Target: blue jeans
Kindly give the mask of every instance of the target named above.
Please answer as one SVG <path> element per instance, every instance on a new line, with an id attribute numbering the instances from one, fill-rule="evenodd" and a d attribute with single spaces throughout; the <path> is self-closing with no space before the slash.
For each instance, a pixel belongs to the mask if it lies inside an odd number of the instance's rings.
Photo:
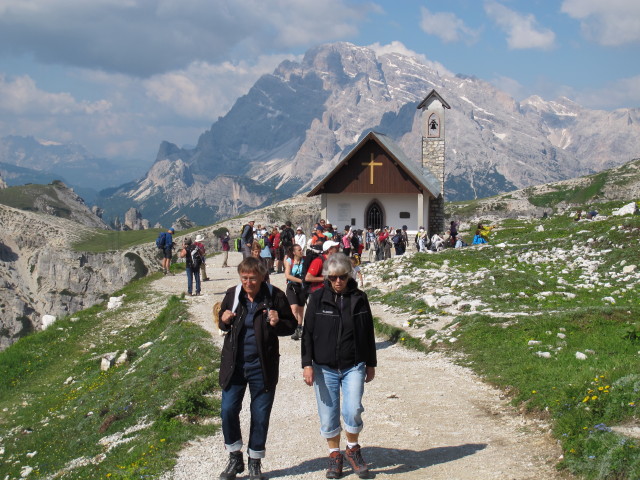
<path id="1" fill-rule="evenodd" d="M 362 402 L 366 369 L 365 363 L 363 362 L 345 370 L 338 370 L 323 365 L 313 364 L 314 378 L 314 388 L 318 407 L 318 411 L 321 425 L 320 429 L 321 435 L 325 438 L 333 438 L 341 432 L 340 420 L 341 412 L 346 432 L 357 434 L 362 430 L 363 424 L 361 416 L 364 409 Z M 342 390 L 342 408 L 340 408 L 340 390 Z"/>
<path id="2" fill-rule="evenodd" d="M 265 391 L 264 381 L 261 368 L 255 368 L 245 371 L 241 366 L 237 366 L 234 372 L 229 385 L 222 391 L 222 402 L 221 409 L 222 425 L 225 447 L 228 452 L 239 451 L 243 445 L 239 417 L 246 388 L 248 384 L 251 398 L 250 407 L 251 414 L 248 453 L 250 458 L 265 458 L 265 448 L 271 411 L 275 395 L 275 389 L 271 391 Z"/>
<path id="3" fill-rule="evenodd" d="M 200 269 L 195 269 L 187 265 L 186 270 L 188 286 L 187 290 L 190 295 L 192 293 L 193 283 L 193 277 L 195 277 L 195 289 L 196 287 L 195 293 L 199 294 L 201 290 L 200 275 Z"/>

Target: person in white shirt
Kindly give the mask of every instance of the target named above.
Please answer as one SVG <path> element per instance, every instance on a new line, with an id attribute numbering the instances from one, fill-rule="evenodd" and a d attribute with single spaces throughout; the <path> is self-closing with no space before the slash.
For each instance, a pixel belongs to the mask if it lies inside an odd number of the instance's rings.
<path id="1" fill-rule="evenodd" d="M 307 239 L 306 236 L 303 231 L 302 226 L 298 226 L 296 230 L 295 239 L 294 243 L 301 246 L 304 252 L 307 243 Z"/>

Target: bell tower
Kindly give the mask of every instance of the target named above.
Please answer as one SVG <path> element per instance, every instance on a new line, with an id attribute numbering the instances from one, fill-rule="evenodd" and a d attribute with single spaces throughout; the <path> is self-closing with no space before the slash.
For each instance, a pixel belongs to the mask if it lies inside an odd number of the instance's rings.
<path id="1" fill-rule="evenodd" d="M 433 89 L 417 107 L 422 113 L 423 120 L 422 137 L 422 170 L 432 174 L 438 181 L 440 188 L 438 198 L 430 201 L 428 235 L 444 232 L 444 191 L 445 169 L 445 110 L 450 108 L 449 104 Z"/>

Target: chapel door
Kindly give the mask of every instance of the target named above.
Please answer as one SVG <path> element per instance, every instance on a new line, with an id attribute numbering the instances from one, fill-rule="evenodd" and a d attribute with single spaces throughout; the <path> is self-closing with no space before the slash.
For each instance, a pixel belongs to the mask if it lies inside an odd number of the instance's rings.
<path id="1" fill-rule="evenodd" d="M 384 225 L 384 216 L 383 211 L 381 207 L 375 200 L 367 209 L 365 216 L 365 228 L 368 228 L 370 226 L 374 229 L 382 229 Z"/>

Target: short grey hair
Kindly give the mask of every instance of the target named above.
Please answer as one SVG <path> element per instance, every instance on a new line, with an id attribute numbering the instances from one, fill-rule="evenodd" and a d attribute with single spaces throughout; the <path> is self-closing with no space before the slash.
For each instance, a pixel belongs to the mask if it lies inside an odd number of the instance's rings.
<path id="1" fill-rule="evenodd" d="M 324 262 L 323 269 L 323 276 L 334 275 L 340 275 L 347 274 L 351 275 L 353 268 L 352 264 L 350 260 L 345 254 L 341 253 L 334 253 Z"/>

